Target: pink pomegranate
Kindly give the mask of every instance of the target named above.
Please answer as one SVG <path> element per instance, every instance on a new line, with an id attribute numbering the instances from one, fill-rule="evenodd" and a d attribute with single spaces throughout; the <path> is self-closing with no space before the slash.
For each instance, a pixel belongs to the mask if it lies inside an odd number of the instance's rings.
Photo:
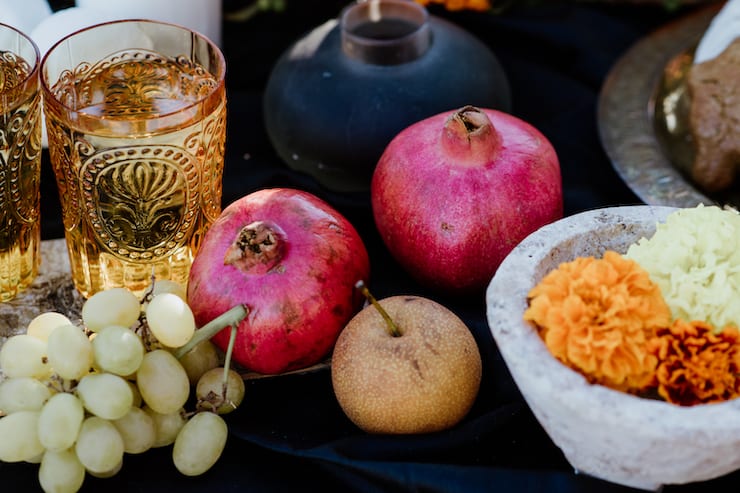
<path id="1" fill-rule="evenodd" d="M 271 374 L 307 367 L 320 361 L 332 348 L 340 331 L 362 305 L 362 295 L 354 288 L 355 282 L 369 277 L 369 259 L 365 246 L 353 226 L 327 203 L 306 192 L 285 188 L 260 190 L 235 201 L 224 210 L 205 236 L 192 265 L 188 286 L 188 300 L 199 327 L 237 304 L 245 304 L 250 312 L 238 327 L 233 358 L 238 364 L 257 372 Z M 227 328 L 211 339 L 222 349 L 227 348 L 230 332 Z"/>
<path id="2" fill-rule="evenodd" d="M 468 106 L 456 111 L 439 114 L 416 123 L 400 132 L 388 145 L 374 171 L 371 186 L 371 200 L 376 226 L 386 246 L 399 264 L 421 283 L 441 291 L 460 294 L 483 290 L 505 257 L 525 237 L 540 227 L 563 216 L 562 187 L 559 162 L 551 143 L 533 126 L 511 115 L 497 111 Z"/>

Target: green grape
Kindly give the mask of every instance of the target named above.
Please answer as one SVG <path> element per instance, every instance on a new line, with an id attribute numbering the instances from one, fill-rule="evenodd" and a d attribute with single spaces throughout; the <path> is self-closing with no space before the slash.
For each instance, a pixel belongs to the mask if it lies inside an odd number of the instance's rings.
<path id="1" fill-rule="evenodd" d="M 175 281 L 162 279 L 164 280 L 156 280 L 153 287 L 152 295 L 155 296 L 166 293 L 171 293 L 176 295 L 180 297 L 181 299 L 186 300 L 187 293 L 186 292 L 186 288 L 181 284 Z"/>
<path id="2" fill-rule="evenodd" d="M 210 412 L 200 412 L 191 418 L 180 431 L 175 441 L 172 454 L 174 464 L 180 473 L 189 476 L 196 476 L 204 473 L 216 463 L 223 451 L 227 440 L 228 430 L 225 421 L 217 414 Z"/>
<path id="3" fill-rule="evenodd" d="M 206 339 L 196 345 L 189 351 L 179 358 L 180 363 L 185 369 L 191 385 L 195 386 L 202 375 L 209 370 L 218 367 L 220 363 L 220 358 L 215 345 L 208 339 Z"/>
<path id="4" fill-rule="evenodd" d="M 146 353 L 136 375 L 136 381 L 144 403 L 161 414 L 168 414 L 176 411 L 183 407 L 189 397 L 190 387 L 188 378 L 184 369 L 177 359 L 169 351 L 160 349 Z"/>
<path id="5" fill-rule="evenodd" d="M 40 411 L 47 400 L 51 397 L 52 393 L 49 387 L 37 379 L 30 377 L 19 377 L 15 378 L 8 378 L 0 383 L 0 411 L 6 414 L 10 414 L 19 411 Z"/>
<path id="6" fill-rule="evenodd" d="M 186 301 L 187 297 L 187 292 L 185 286 L 175 281 L 162 279 L 154 282 L 152 291 L 150 296 L 144 299 L 142 306 L 144 312 L 152 298 L 162 294 L 168 293 L 175 294 L 183 300 Z"/>
<path id="7" fill-rule="evenodd" d="M 112 422 L 121 435 L 124 445 L 124 452 L 131 454 L 137 454 L 142 453 L 152 448 L 156 437 L 156 433 L 154 421 L 150 415 L 140 408 L 132 407 L 126 415 Z"/>
<path id="8" fill-rule="evenodd" d="M 96 293 L 84 302 L 82 309 L 82 319 L 85 325 L 89 330 L 97 332 L 108 326 L 115 325 L 129 327 L 136 323 L 141 312 L 140 302 L 134 294 L 125 288 L 111 288 Z"/>
<path id="9" fill-rule="evenodd" d="M 184 416 L 183 409 L 167 414 L 162 414 L 152 410 L 149 406 L 144 406 L 143 409 L 152 418 L 155 429 L 155 439 L 152 447 L 160 447 L 167 446 L 173 443 L 181 429 L 187 421 Z"/>
<path id="10" fill-rule="evenodd" d="M 225 401 L 221 402 L 217 401 L 220 405 L 214 410 L 219 414 L 226 414 L 236 409 L 242 402 L 245 392 L 245 386 L 244 381 L 238 373 L 232 370 L 228 370 L 227 377 Z M 217 367 L 203 374 L 196 386 L 196 396 L 199 401 L 203 400 L 210 401 L 209 397 L 214 395 L 218 399 L 223 399 L 223 376 L 224 368 Z"/>
<path id="11" fill-rule="evenodd" d="M 77 457 L 74 451 L 70 449 L 56 451 L 48 451 L 44 454 L 39 467 L 38 476 L 40 485 L 45 493 L 76 493 L 82 486 L 85 476 L 85 469 Z"/>
<path id="12" fill-rule="evenodd" d="M 108 420 L 92 415 L 84 420 L 74 449 L 78 458 L 87 471 L 97 474 L 105 474 L 115 469 L 123 459 L 124 449 L 123 439 L 114 425 Z"/>
<path id="13" fill-rule="evenodd" d="M 103 472 L 99 472 L 87 471 L 91 476 L 98 478 L 109 478 L 115 476 L 122 469 L 123 463 L 122 459 L 115 467 L 109 470 Z"/>
<path id="14" fill-rule="evenodd" d="M 50 372 L 50 367 L 46 358 L 47 343 L 37 338 L 24 334 L 18 334 L 7 339 L 0 349 L 0 368 L 6 376 L 11 378 L 20 377 L 33 377 L 41 379 L 46 378 Z"/>
<path id="15" fill-rule="evenodd" d="M 93 349 L 92 344 L 82 329 L 74 325 L 63 325 L 56 328 L 48 335 L 47 350 L 48 361 L 56 374 L 67 380 L 78 380 L 90 372 L 93 362 Z"/>
<path id="16" fill-rule="evenodd" d="M 31 461 L 44 452 L 44 448 L 39 439 L 37 430 L 40 412 L 36 411 L 20 411 L 1 418 L 0 420 L 0 461 L 9 462 Z"/>
<path id="17" fill-rule="evenodd" d="M 76 440 L 84 417 L 84 410 L 81 401 L 74 395 L 67 393 L 58 393 L 51 397 L 44 406 L 40 413 L 38 424 L 38 434 L 41 444 L 48 450 L 61 451 L 72 447 Z"/>
<path id="18" fill-rule="evenodd" d="M 185 345 L 192 337 L 196 327 L 193 313 L 185 301 L 174 293 L 163 293 L 153 298 L 146 307 L 146 318 L 150 329 L 155 338 L 165 346 L 175 348 Z"/>
<path id="19" fill-rule="evenodd" d="M 62 314 L 61 313 L 49 311 L 40 314 L 30 321 L 26 333 L 29 335 L 45 341 L 47 340 L 50 333 L 57 327 L 64 325 L 71 325 L 72 323 L 69 318 Z"/>
<path id="20" fill-rule="evenodd" d="M 43 456 L 45 452 L 42 452 L 42 453 L 24 461 L 25 462 L 32 464 L 40 464 L 43 458 Z"/>
<path id="21" fill-rule="evenodd" d="M 143 400 L 139 391 L 138 387 L 135 382 L 130 381 L 126 380 L 127 384 L 131 390 L 133 396 L 132 407 L 140 408 L 143 404 Z"/>
<path id="22" fill-rule="evenodd" d="M 122 376 L 126 376 L 135 373 L 142 361 L 145 350 L 142 342 L 138 335 L 129 328 L 121 326 L 112 325 L 101 329 L 92 340 L 95 363 L 101 370 Z"/>
<path id="23" fill-rule="evenodd" d="M 133 394 L 126 380 L 119 376 L 108 373 L 98 373 L 85 376 L 79 383 L 76 389 L 77 394 L 86 410 L 98 417 L 110 420 L 118 419 L 124 416 L 133 405 Z"/>

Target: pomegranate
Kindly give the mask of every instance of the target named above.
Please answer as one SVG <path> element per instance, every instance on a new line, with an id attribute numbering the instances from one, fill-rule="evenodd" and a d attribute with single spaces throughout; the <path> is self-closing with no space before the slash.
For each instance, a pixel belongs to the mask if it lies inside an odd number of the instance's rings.
<path id="1" fill-rule="evenodd" d="M 199 327 L 237 304 L 244 304 L 248 310 L 247 317 L 238 324 L 232 359 L 246 368 L 260 373 L 273 374 L 307 367 L 320 361 L 332 348 L 340 331 L 361 306 L 363 298 L 354 287 L 356 281 L 369 277 L 369 257 L 363 242 L 351 223 L 328 204 L 310 193 L 286 188 L 257 190 L 225 208 L 206 234 L 191 267 L 187 297 Z M 230 330 L 226 329 L 211 338 L 223 351 L 228 345 Z"/>
<path id="2" fill-rule="evenodd" d="M 439 291 L 464 294 L 483 290 L 505 257 L 525 237 L 540 227 L 563 216 L 562 183 L 558 158 L 550 142 L 530 124 L 504 112 L 467 106 L 458 110 L 439 114 L 418 122 L 401 131 L 387 146 L 374 171 L 371 184 L 371 202 L 376 226 L 385 244 L 398 263 L 420 282 Z"/>

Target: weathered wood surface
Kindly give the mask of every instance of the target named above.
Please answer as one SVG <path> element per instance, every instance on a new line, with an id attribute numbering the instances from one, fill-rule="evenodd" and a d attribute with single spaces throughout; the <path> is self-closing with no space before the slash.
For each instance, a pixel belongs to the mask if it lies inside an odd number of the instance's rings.
<path id="1" fill-rule="evenodd" d="M 71 276 L 69 260 L 65 240 L 61 239 L 43 241 L 41 247 L 41 264 L 39 274 L 32 285 L 9 302 L 0 303 L 0 345 L 10 336 L 24 332 L 27 325 L 33 318 L 43 312 L 50 311 L 55 311 L 66 314 L 72 322 L 77 323 L 80 319 L 80 311 L 83 299 L 79 293 L 74 287 Z"/>

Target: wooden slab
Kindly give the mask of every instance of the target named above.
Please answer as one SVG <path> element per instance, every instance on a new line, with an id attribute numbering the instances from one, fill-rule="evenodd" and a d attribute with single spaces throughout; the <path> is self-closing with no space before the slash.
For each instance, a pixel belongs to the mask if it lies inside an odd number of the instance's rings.
<path id="1" fill-rule="evenodd" d="M 32 285 L 9 302 L 0 303 L 0 346 L 10 336 L 24 332 L 27 325 L 34 317 L 45 311 L 55 311 L 66 314 L 74 323 L 80 322 L 80 314 L 83 298 L 74 287 L 70 272 L 70 267 L 65 239 L 41 241 L 41 264 L 39 274 Z"/>

